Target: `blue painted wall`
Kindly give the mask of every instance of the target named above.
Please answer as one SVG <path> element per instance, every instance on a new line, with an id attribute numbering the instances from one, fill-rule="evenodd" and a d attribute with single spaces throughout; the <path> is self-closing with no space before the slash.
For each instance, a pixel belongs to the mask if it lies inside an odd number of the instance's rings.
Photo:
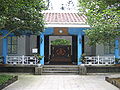
<path id="1" fill-rule="evenodd" d="M 78 43 L 77 41 L 78 45 L 78 64 L 77 62 L 78 65 L 82 64 L 81 60 L 82 52 L 82 32 L 78 34 Z"/>
<path id="2" fill-rule="evenodd" d="M 54 28 L 46 28 L 44 32 L 43 31 L 44 35 L 50 35 L 54 33 Z"/>
<path id="3" fill-rule="evenodd" d="M 119 40 L 115 40 L 115 58 L 119 58 Z"/>
<path id="4" fill-rule="evenodd" d="M 44 55 L 44 33 L 41 33 L 40 36 L 40 56 L 45 56 Z M 41 61 L 40 59 L 40 63 L 43 64 L 44 64 L 44 57 L 43 57 Z"/>
<path id="5" fill-rule="evenodd" d="M 44 35 L 49 35 L 53 34 L 54 30 L 53 28 L 47 28 L 44 30 L 45 31 L 41 33 L 40 36 L 40 56 L 44 56 L 44 39 Z M 44 57 L 43 57 L 41 61 L 39 62 L 44 65 Z"/>
<path id="6" fill-rule="evenodd" d="M 81 34 L 82 31 L 86 29 L 84 28 L 69 28 L 68 31 L 70 35 L 77 35 Z"/>
<path id="7" fill-rule="evenodd" d="M 8 50 L 8 48 L 7 44 L 8 46 L 7 42 L 7 38 L 4 38 L 3 41 L 2 45 L 3 43 L 2 47 L 3 45 L 2 50 L 2 56 L 4 57 L 4 61 L 3 61 L 5 65 L 6 63 L 6 58 Z"/>
<path id="8" fill-rule="evenodd" d="M 4 58 L 3 63 L 6 64 L 6 58 L 8 51 L 8 41 L 7 37 L 3 39 L 2 40 L 2 55 Z M 1 31 L 3 37 L 8 33 L 7 30 L 2 30 L 4 31 Z"/>

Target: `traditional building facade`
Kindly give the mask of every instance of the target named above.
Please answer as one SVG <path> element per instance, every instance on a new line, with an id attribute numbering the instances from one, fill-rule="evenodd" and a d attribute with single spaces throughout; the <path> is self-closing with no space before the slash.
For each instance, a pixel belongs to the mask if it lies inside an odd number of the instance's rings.
<path id="1" fill-rule="evenodd" d="M 90 46 L 85 43 L 89 40 L 88 39 L 84 32 L 84 31 L 90 29 L 90 27 L 87 23 L 86 25 L 86 16 L 78 14 L 79 13 L 73 12 L 57 12 L 45 11 L 44 14 L 45 21 L 46 23 L 44 31 L 38 36 L 34 35 L 21 35 L 20 37 L 14 36 L 16 35 L 11 34 L 7 37 L 0 41 L 0 56 L 3 56 L 4 58 L 4 64 L 8 63 L 6 57 L 9 56 L 33 56 L 32 49 L 37 48 L 40 55 L 41 56 L 43 56 L 42 60 L 40 60 L 40 63 L 44 65 L 45 64 L 56 64 L 55 62 L 63 64 L 78 64 L 76 65 L 82 64 L 81 59 L 83 53 L 87 55 L 85 56 L 98 56 L 96 55 L 105 56 L 115 56 L 115 58 L 119 58 L 120 56 L 120 51 L 119 53 L 120 47 L 119 40 L 117 40 L 114 42 L 110 42 L 110 44 L 109 45 L 97 44 L 94 46 Z M 70 45 L 65 47 L 65 46 L 54 47 L 51 45 L 51 41 L 53 41 L 57 39 L 63 39 L 68 40 L 70 41 Z M 1 36 L 1 37 L 7 34 L 8 33 L 7 30 L 4 30 L 2 35 Z"/>

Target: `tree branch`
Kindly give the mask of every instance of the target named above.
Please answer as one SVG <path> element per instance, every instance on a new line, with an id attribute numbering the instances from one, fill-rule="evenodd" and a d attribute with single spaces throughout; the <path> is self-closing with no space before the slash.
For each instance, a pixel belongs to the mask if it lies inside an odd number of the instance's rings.
<path id="1" fill-rule="evenodd" d="M 17 29 L 14 29 L 9 32 L 4 36 L 0 38 L 0 40 L 4 39 L 5 38 L 14 31 L 20 28 L 19 26 Z"/>
<path id="2" fill-rule="evenodd" d="M 9 32 L 4 36 L 0 38 L 0 40 L 1 40 L 7 37 L 8 35 L 17 30 L 21 28 L 19 27 L 15 29 L 14 29 Z M 27 27 L 21 27 L 24 28 L 31 29 L 33 28 Z"/>

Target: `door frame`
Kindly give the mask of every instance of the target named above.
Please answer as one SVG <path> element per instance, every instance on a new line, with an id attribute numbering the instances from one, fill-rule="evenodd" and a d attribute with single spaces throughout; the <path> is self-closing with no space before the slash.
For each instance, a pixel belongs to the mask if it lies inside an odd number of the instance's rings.
<path id="1" fill-rule="evenodd" d="M 78 44 L 77 43 L 78 43 L 78 39 L 77 38 L 78 36 L 77 35 L 44 35 L 44 37 L 46 39 L 46 37 L 50 37 L 50 36 L 71 36 L 72 37 L 72 43 L 71 43 L 71 60 L 73 64 L 77 65 L 77 57 L 79 56 L 77 54 L 78 54 L 78 51 L 77 50 L 78 50 Z M 49 47 L 49 41 L 47 41 L 48 43 L 46 43 L 46 40 L 44 40 L 44 55 L 45 55 L 44 62 L 46 66 L 46 64 L 49 64 L 51 58 L 50 58 L 49 52 L 51 52 L 48 50 L 48 48 L 51 48 Z M 73 39 L 74 37 L 76 38 L 74 42 L 73 41 L 74 39 Z M 76 46 L 75 48 L 74 46 Z M 75 44 L 75 45 L 72 45 Z M 46 45 L 47 45 L 47 46 Z M 47 49 L 47 50 L 46 50 Z M 76 52 L 76 53 L 75 53 Z"/>

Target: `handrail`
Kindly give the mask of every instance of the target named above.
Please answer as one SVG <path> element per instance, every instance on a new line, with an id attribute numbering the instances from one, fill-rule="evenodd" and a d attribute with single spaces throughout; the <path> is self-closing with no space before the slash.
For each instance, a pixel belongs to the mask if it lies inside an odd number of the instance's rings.
<path id="1" fill-rule="evenodd" d="M 24 56 L 6 56 L 6 63 L 9 64 L 30 64 L 31 66 L 31 64 L 35 65 L 39 63 L 39 60 L 34 56 L 26 56 L 22 55 Z"/>
<path id="2" fill-rule="evenodd" d="M 108 65 L 115 64 L 115 56 L 86 56 L 84 57 L 85 61 L 84 64 L 89 65 L 103 65 L 107 64 Z"/>

